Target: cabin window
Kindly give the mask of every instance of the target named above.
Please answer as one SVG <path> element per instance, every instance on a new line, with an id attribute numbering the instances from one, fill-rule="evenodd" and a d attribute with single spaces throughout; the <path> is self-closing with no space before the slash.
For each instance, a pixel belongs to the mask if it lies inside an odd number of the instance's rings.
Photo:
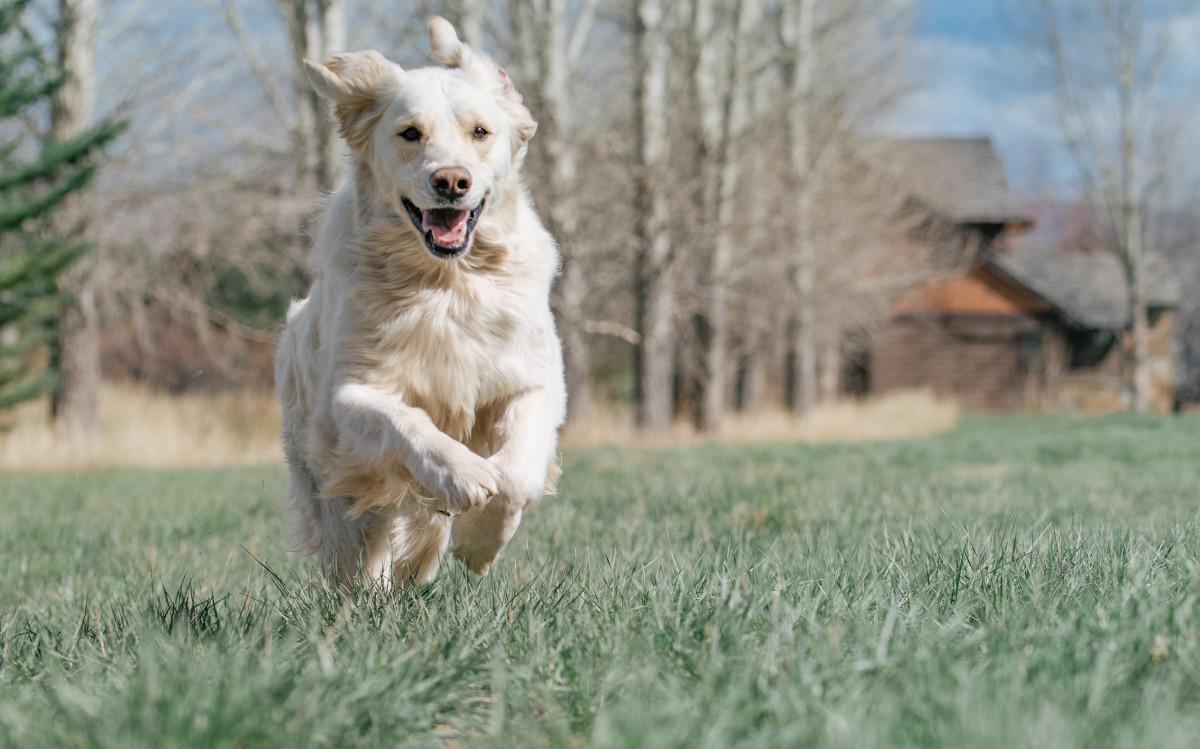
<path id="1" fill-rule="evenodd" d="M 1045 373 L 1045 360 L 1042 354 L 1043 342 L 1043 335 L 1041 331 L 1031 331 L 1018 334 L 1018 372 L 1023 375 L 1040 375 Z"/>

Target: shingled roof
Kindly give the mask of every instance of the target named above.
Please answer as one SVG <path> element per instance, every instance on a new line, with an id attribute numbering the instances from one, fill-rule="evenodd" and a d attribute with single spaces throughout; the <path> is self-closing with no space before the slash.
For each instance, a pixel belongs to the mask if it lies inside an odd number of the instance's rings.
<path id="1" fill-rule="evenodd" d="M 881 146 L 879 158 L 885 168 L 919 200 L 929 208 L 957 223 L 998 224 L 1029 222 L 1028 214 L 1010 189 L 1006 179 L 1003 165 L 988 138 L 961 138 L 887 139 Z"/>
<path id="2" fill-rule="evenodd" d="M 1034 292 L 1048 302 L 1075 326 L 1093 329 L 1123 329 L 1129 320 L 1128 297 L 1119 262 L 1113 255 L 1066 251 L 1044 246 L 1035 245 L 1017 248 L 1001 253 L 989 253 L 986 260 L 995 269 Z M 1179 305 L 1181 293 L 1179 280 L 1162 257 L 1152 256 L 1147 259 L 1145 281 L 1148 306 L 1162 308 L 1174 308 Z"/>

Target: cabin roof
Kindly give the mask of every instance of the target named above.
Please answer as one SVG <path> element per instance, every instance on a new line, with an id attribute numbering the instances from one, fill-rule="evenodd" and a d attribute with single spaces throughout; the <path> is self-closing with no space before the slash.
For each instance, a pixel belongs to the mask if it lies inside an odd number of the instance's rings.
<path id="1" fill-rule="evenodd" d="M 967 138 L 921 138 L 887 139 L 879 151 L 879 158 L 885 168 L 922 203 L 951 221 L 967 224 L 987 224 L 1030 223 L 1030 217 L 1008 185 L 1003 165 L 989 137 Z"/>
<path id="2" fill-rule="evenodd" d="M 986 262 L 1006 276 L 1040 296 L 1077 326 L 1096 329 L 1122 329 L 1129 321 L 1128 296 L 1120 263 L 1113 255 L 1060 250 L 1042 245 L 1031 245 L 1008 250 L 1002 253 L 988 253 Z M 1147 258 L 1145 277 L 1147 303 L 1150 308 L 1168 309 L 1178 307 L 1181 296 L 1180 281 L 1161 257 L 1153 255 Z"/>

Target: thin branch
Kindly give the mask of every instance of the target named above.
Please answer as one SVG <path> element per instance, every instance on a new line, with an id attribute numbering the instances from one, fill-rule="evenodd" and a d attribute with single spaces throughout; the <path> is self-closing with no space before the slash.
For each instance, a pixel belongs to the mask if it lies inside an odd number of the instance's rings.
<path id="1" fill-rule="evenodd" d="M 583 51 L 590 34 L 599 0 L 583 0 L 577 19 L 571 31 L 567 45 L 566 58 L 569 68 L 573 72 L 578 70 Z"/>
<path id="2" fill-rule="evenodd" d="M 250 34 L 242 22 L 238 14 L 235 0 L 221 0 L 220 8 L 216 6 L 214 0 L 200 0 L 207 6 L 223 18 L 237 39 L 248 64 L 265 92 L 277 115 L 290 132 L 294 128 L 296 119 L 294 112 L 288 104 L 289 98 L 284 95 L 271 76 L 268 68 L 256 50 L 260 46 Z"/>

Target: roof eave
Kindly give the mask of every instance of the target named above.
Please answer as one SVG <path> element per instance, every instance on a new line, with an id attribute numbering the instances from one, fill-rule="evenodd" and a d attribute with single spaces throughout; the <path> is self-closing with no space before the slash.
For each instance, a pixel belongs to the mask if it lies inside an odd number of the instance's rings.
<path id="1" fill-rule="evenodd" d="M 1032 286 L 1026 281 L 1016 276 L 1005 268 L 998 262 L 993 253 L 985 253 L 981 260 L 988 268 L 1006 281 L 1023 290 L 1040 300 L 1069 326 L 1084 329 L 1096 329 L 1104 326 L 1095 326 L 1084 321 L 1076 314 L 1070 311 L 1040 290 Z"/>

